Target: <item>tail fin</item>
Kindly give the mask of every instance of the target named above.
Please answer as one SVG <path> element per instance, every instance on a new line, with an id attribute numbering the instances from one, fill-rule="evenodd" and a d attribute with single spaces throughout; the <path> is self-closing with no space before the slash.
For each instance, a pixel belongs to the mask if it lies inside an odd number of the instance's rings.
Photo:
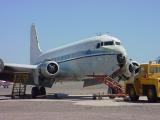
<path id="1" fill-rule="evenodd" d="M 36 25 L 32 24 L 30 34 L 30 64 L 35 64 L 36 63 L 36 59 L 42 54 L 42 52 L 39 46 L 37 33 L 36 30 L 35 26 Z"/>

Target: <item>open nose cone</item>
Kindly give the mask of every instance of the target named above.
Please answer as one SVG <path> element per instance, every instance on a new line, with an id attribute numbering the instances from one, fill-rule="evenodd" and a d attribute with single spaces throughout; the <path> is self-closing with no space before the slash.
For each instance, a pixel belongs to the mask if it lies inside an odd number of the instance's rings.
<path id="1" fill-rule="evenodd" d="M 120 67 L 124 66 L 126 62 L 126 57 L 122 54 L 117 54 L 117 60 Z"/>

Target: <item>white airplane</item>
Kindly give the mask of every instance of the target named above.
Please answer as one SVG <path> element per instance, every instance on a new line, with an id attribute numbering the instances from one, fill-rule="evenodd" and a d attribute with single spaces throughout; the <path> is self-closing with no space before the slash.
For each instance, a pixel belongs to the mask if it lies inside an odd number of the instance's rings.
<path id="1" fill-rule="evenodd" d="M 138 73 L 138 69 L 139 65 L 137 62 L 133 61 L 127 59 L 127 55 L 126 51 L 122 45 L 120 40 L 112 36 L 107 35 L 103 35 L 97 36 L 90 38 L 74 43 L 45 52 L 42 52 L 39 46 L 35 25 L 34 24 L 31 26 L 30 47 L 30 65 L 16 64 L 9 64 L 2 61 L 4 60 L 0 60 L 0 79 L 7 80 L 12 80 L 13 72 L 30 72 L 30 78 L 27 83 L 27 84 L 36 86 L 32 88 L 32 96 L 35 97 L 40 94 L 45 96 L 46 92 L 45 87 L 51 87 L 55 81 L 61 80 L 65 81 L 70 80 L 91 80 L 90 75 L 112 75 L 117 70 L 121 68 L 125 68 L 121 73 L 114 77 L 116 81 L 122 78 L 128 79 L 137 73 Z"/>

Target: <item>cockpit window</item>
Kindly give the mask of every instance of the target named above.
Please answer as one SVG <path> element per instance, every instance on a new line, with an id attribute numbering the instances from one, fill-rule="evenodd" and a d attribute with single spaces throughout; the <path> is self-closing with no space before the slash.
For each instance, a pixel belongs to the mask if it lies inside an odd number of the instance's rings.
<path id="1" fill-rule="evenodd" d="M 120 42 L 116 42 L 116 45 L 120 45 Z"/>
<path id="2" fill-rule="evenodd" d="M 109 42 L 104 42 L 104 46 L 110 45 L 114 45 L 114 42 L 112 41 L 107 41 Z"/>
<path id="3" fill-rule="evenodd" d="M 109 41 L 105 42 L 97 43 L 96 49 L 97 48 L 101 48 L 99 47 L 104 46 L 117 45 L 121 45 L 121 43 L 120 42 L 112 41 Z"/>

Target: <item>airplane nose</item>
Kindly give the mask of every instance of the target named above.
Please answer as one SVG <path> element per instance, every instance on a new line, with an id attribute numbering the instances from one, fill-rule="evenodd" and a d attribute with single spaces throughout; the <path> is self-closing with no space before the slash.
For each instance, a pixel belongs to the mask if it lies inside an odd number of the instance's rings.
<path id="1" fill-rule="evenodd" d="M 125 48 L 122 46 L 108 46 L 106 47 L 107 46 L 103 47 L 104 49 L 112 51 L 112 52 L 117 54 L 121 54 L 125 56 L 127 56 L 127 54 Z"/>
<path id="2" fill-rule="evenodd" d="M 119 66 L 122 67 L 126 64 L 127 58 L 127 54 L 125 48 L 122 46 L 106 46 L 102 48 L 108 51 L 112 51 L 110 52 L 113 53 L 117 55 L 117 61 Z"/>
<path id="3" fill-rule="evenodd" d="M 122 54 L 123 56 L 127 56 L 127 54 L 125 48 L 121 46 L 117 47 L 116 46 L 116 51 L 120 53 L 118 54 Z"/>
<path id="4" fill-rule="evenodd" d="M 117 54 L 117 61 L 120 67 L 123 67 L 125 65 L 126 61 L 126 56 L 122 54 Z"/>

